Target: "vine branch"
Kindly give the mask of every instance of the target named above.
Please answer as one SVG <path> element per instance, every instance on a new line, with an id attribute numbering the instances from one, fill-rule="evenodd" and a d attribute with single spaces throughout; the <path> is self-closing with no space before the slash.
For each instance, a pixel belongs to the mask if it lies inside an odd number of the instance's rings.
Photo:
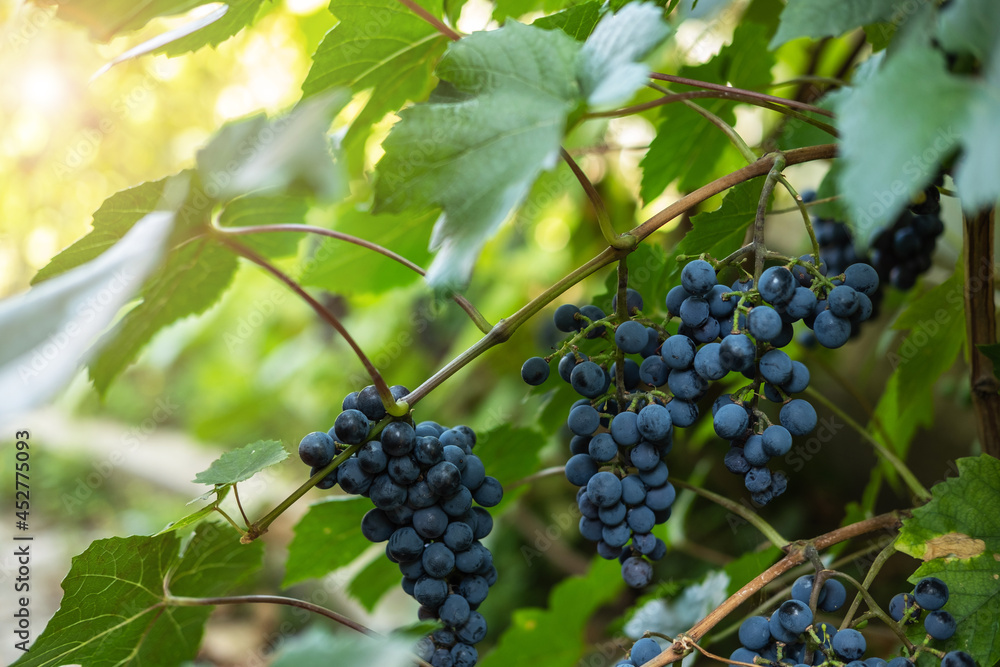
<path id="1" fill-rule="evenodd" d="M 260 233 L 293 232 L 310 233 L 340 240 L 374 251 L 408 268 L 423 277 L 427 274 L 424 269 L 410 260 L 389 249 L 368 240 L 338 231 L 304 224 L 278 224 L 241 227 L 227 227 L 213 226 L 220 233 L 236 236 Z M 457 294 L 451 298 L 469 315 L 470 318 L 483 333 L 487 333 L 492 326 L 485 318 L 464 296 Z"/>
<path id="2" fill-rule="evenodd" d="M 565 148 L 560 147 L 560 155 L 570 168 L 584 190 L 594 209 L 602 235 L 609 246 L 617 248 L 629 246 L 628 241 L 619 237 L 614 230 L 610 218 L 603 200 L 592 183 L 574 159 Z"/>
<path id="3" fill-rule="evenodd" d="M 771 102 L 833 118 L 834 114 L 828 110 L 819 107 L 795 100 L 769 95 L 755 91 L 702 81 L 671 75 L 654 72 L 650 74 L 651 78 L 694 87 L 715 91 L 730 93 L 734 93 L 761 101 Z"/>

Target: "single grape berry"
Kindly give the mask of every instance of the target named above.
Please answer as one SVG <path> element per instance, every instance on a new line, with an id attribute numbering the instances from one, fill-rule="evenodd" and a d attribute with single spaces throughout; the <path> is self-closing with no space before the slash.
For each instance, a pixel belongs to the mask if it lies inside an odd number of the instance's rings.
<path id="1" fill-rule="evenodd" d="M 535 386 L 541 385 L 548 379 L 549 373 L 549 367 L 545 360 L 540 357 L 532 357 L 525 361 L 521 369 L 521 376 L 524 382 L 530 385 Z"/>
<path id="2" fill-rule="evenodd" d="M 937 610 L 929 613 L 924 620 L 925 629 L 928 635 L 937 640 L 946 640 L 951 638 L 954 634 L 957 626 L 955 618 L 948 612 L 943 610 Z"/>
<path id="3" fill-rule="evenodd" d="M 298 451 L 301 461 L 311 467 L 322 468 L 328 466 L 336 452 L 336 445 L 333 439 L 325 432 L 311 432 L 300 441 Z"/>
<path id="4" fill-rule="evenodd" d="M 832 641 L 832 648 L 837 654 L 848 661 L 861 659 L 867 647 L 865 638 L 859 631 L 852 629 L 844 629 L 837 632 Z"/>
<path id="5" fill-rule="evenodd" d="M 648 585 L 652 579 L 653 571 L 652 564 L 640 557 L 630 557 L 625 560 L 622 565 L 622 577 L 626 584 L 633 588 L 642 588 Z"/>
<path id="6" fill-rule="evenodd" d="M 944 656 L 941 661 L 941 667 L 976 667 L 976 662 L 969 654 L 962 651 L 951 651 Z"/>
<path id="7" fill-rule="evenodd" d="M 808 604 L 799 600 L 793 599 L 784 602 L 779 608 L 777 612 L 779 623 L 790 632 L 797 635 L 805 631 L 812 623 L 813 615 Z"/>
<path id="8" fill-rule="evenodd" d="M 918 581 L 914 589 L 913 595 L 918 605 L 922 608 L 929 611 L 934 611 L 943 607 L 949 599 L 949 592 L 947 584 L 939 578 L 933 577 L 926 577 Z"/>

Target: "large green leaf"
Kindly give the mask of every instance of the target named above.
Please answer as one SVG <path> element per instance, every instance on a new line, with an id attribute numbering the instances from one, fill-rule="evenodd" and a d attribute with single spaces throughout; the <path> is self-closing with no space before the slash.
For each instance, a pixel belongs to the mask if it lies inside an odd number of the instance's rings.
<path id="1" fill-rule="evenodd" d="M 321 287 L 337 294 L 378 294 L 393 288 L 408 285 L 420 279 L 419 274 L 397 262 L 377 254 L 372 250 L 334 238 L 326 238 L 306 264 L 300 278 L 303 285 Z M 430 228 L 437 216 L 433 211 L 415 215 L 374 215 L 366 211 L 351 209 L 338 217 L 334 226 L 337 231 L 359 237 L 377 239 L 378 244 L 391 250 L 420 266 L 426 265 L 432 254 L 427 250 Z"/>
<path id="2" fill-rule="evenodd" d="M 231 529 L 214 524 L 201 524 L 180 555 L 180 538 L 173 532 L 151 537 L 139 536 L 98 540 L 73 559 L 71 569 L 61 585 L 65 592 L 59 609 L 27 653 L 14 664 L 20 667 L 55 667 L 68 664 L 83 664 L 89 667 L 111 667 L 124 664 L 142 666 L 178 664 L 195 656 L 211 606 L 170 606 L 164 592 L 166 578 L 172 596 L 216 596 L 225 594 L 245 580 L 260 567 L 263 550 L 261 544 L 241 545 Z"/>
<path id="3" fill-rule="evenodd" d="M 598 0 L 587 0 L 587 1 L 553 14 L 536 19 L 531 25 L 545 29 L 557 29 L 561 30 L 578 41 L 585 41 L 593 31 L 599 21 L 602 3 Z"/>
<path id="4" fill-rule="evenodd" d="M 895 328 L 910 331 L 896 350 L 888 355 L 888 361 L 899 376 L 898 414 L 903 415 L 924 397 L 929 396 L 938 377 L 953 365 L 959 355 L 966 338 L 963 292 L 963 271 L 957 270 L 950 278 L 919 297 L 912 300 L 907 308 L 894 324 Z"/>
<path id="5" fill-rule="evenodd" d="M 1000 48 L 994 48 L 991 61 L 988 65 L 988 76 L 974 81 L 974 87 L 967 109 L 967 117 L 961 126 L 964 151 L 954 172 L 962 203 L 966 210 L 974 211 L 992 207 L 1000 196 L 1000 181 L 995 177 L 1000 171 L 1000 123 L 996 122 L 1000 114 Z M 1000 30 L 1000 20 L 995 19 L 991 29 L 995 37 Z"/>
<path id="6" fill-rule="evenodd" d="M 478 435 L 474 453 L 482 460 L 488 475 L 495 477 L 504 487 L 521 479 L 537 470 L 540 450 L 545 446 L 545 438 L 537 431 L 526 428 L 514 427 L 509 424 L 504 424 L 494 429 Z"/>
<path id="7" fill-rule="evenodd" d="M 995 52 L 1000 44 L 998 37 L 1000 29 L 1000 4 L 992 0 L 954 0 L 941 9 L 937 37 L 943 48 L 952 53 L 971 53 L 984 63 L 991 61 L 991 54 Z"/>
<path id="8" fill-rule="evenodd" d="M 849 30 L 874 22 L 904 17 L 913 11 L 914 0 L 840 0 L 836 2 L 825 0 L 790 0 L 781 14 L 778 30 L 770 44 L 770 48 L 775 48 L 790 40 L 801 37 L 810 37 L 815 38 L 839 35 Z M 915 0 L 919 3 L 928 0 Z"/>
<path id="9" fill-rule="evenodd" d="M 986 454 L 957 460 L 959 474 L 932 487 L 932 499 L 927 505 L 913 510 L 912 518 L 906 519 L 896 541 L 896 548 L 926 562 L 909 579 L 914 584 L 925 576 L 936 576 L 949 585 L 950 596 L 945 608 L 958 622 L 956 634 L 936 649 L 967 651 L 982 665 L 993 665 L 1000 659 L 1000 630 L 996 622 L 1000 608 L 1000 520 L 1000 461 Z M 910 634 L 914 640 L 923 639 L 924 629 L 920 626 Z M 920 659 L 919 665 L 937 665 L 936 661 Z"/>
<path id="10" fill-rule="evenodd" d="M 282 647 L 270 667 L 298 667 L 320 665 L 335 665 L 339 667 L 406 667 L 413 664 L 412 645 L 393 637 L 370 638 L 354 634 L 333 634 L 321 627 L 313 627 L 302 634 L 282 643 Z"/>
<path id="11" fill-rule="evenodd" d="M 695 189 L 710 180 L 721 155 L 730 148 L 729 138 L 700 114 L 682 104 L 676 103 L 663 107 L 659 129 L 641 163 L 643 171 L 641 194 L 645 201 L 650 201 L 661 193 L 671 183 L 679 179 L 679 189 L 686 191 Z M 766 51 L 767 28 L 757 23 L 744 22 L 737 27 L 731 43 L 723 48 L 712 60 L 702 65 L 682 68 L 678 75 L 689 78 L 753 89 L 764 87 L 771 83 L 770 71 L 774 64 L 774 56 Z M 698 100 L 700 105 L 732 126 L 737 121 L 731 103 L 723 100 Z"/>
<path id="12" fill-rule="evenodd" d="M 352 579 L 347 588 L 347 592 L 365 607 L 371 613 L 379 601 L 385 594 L 400 584 L 401 574 L 397 565 L 390 561 L 380 553 Z"/>
<path id="13" fill-rule="evenodd" d="M 649 71 L 648 67 L 640 62 L 644 58 L 670 34 L 670 27 L 662 21 L 663 9 L 651 3 L 631 3 L 622 8 L 618 13 L 605 16 L 598 24 L 584 44 L 579 57 L 579 78 L 581 90 L 589 105 L 598 107 L 614 105 L 628 100 L 635 92 L 646 84 Z"/>
<path id="14" fill-rule="evenodd" d="M 74 377 L 79 367 L 97 350 L 91 344 L 114 319 L 122 307 L 133 298 L 145 279 L 157 266 L 166 249 L 174 221 L 174 213 L 161 211 L 148 214 L 106 252 L 33 287 L 28 292 L 0 303 L 0 392 L 4 397 L 0 410 L 0 414 L 16 415 L 45 404 Z"/>
<path id="15" fill-rule="evenodd" d="M 586 577 L 569 577 L 555 587 L 550 597 L 548 609 L 524 608 L 515 611 L 510 627 L 499 639 L 496 649 L 479 662 L 480 667 L 495 667 L 513 665 L 544 664 L 550 667 L 572 667 L 578 664 L 586 646 L 584 631 L 590 617 L 597 608 L 615 598 L 623 587 L 618 562 L 595 559 Z"/>
<path id="16" fill-rule="evenodd" d="M 271 197 L 260 197 L 250 196 L 240 197 L 228 203 L 219 217 L 219 226 L 224 227 L 250 227 L 263 225 L 302 224 L 309 209 L 308 201 L 301 197 L 283 195 Z M 295 254 L 303 233 L 292 232 L 268 232 L 242 236 L 241 242 L 267 257 L 283 257 Z"/>
<path id="17" fill-rule="evenodd" d="M 295 527 L 295 535 L 289 547 L 289 553 L 283 587 L 311 578 L 321 578 L 337 568 L 347 565 L 365 550 L 370 544 L 361 533 L 360 522 L 365 513 L 373 507 L 368 499 L 335 497 L 312 504 L 306 514 Z"/>
<path id="18" fill-rule="evenodd" d="M 279 441 L 269 440 L 255 442 L 234 450 L 226 452 L 218 459 L 213 462 L 207 470 L 197 473 L 193 481 L 197 483 L 213 485 L 232 484 L 247 480 L 262 470 L 282 461 L 288 457 L 288 453 Z"/>
<path id="19" fill-rule="evenodd" d="M 39 4 L 56 4 L 58 8 L 57 17 L 86 26 L 95 40 L 108 41 L 116 36 L 141 28 L 152 19 L 180 14 L 201 6 L 213 4 L 207 0 L 147 0 L 139 3 L 134 0 L 55 0 Z M 251 22 L 264 0 L 228 0 L 226 13 L 218 20 L 188 35 L 155 49 L 169 55 L 177 55 L 209 45 L 215 46 L 232 36 Z"/>
<path id="20" fill-rule="evenodd" d="M 229 285 L 237 265 L 237 257 L 227 249 L 211 241 L 203 239 L 185 244 L 170 252 L 164 264 L 145 285 L 140 294 L 142 301 L 126 315 L 116 327 L 104 335 L 98 343 L 102 349 L 89 365 L 89 374 L 99 392 L 103 394 L 113 380 L 124 368 L 135 360 L 141 350 L 160 329 L 182 318 L 204 312 L 218 300 Z"/>
<path id="21" fill-rule="evenodd" d="M 838 97 L 836 104 L 842 138 L 841 149 L 844 165 L 840 180 L 840 189 L 851 217 L 857 225 L 861 240 L 867 240 L 876 228 L 892 221 L 910 202 L 912 196 L 933 180 L 939 164 L 959 142 L 961 128 L 959 122 L 965 115 L 972 84 L 948 75 L 943 55 L 927 47 L 911 43 L 888 57 L 883 67 L 847 94 Z M 912 84 L 917 79 L 922 83 L 918 88 Z"/>
<path id="22" fill-rule="evenodd" d="M 574 77 L 578 44 L 562 32 L 543 30 L 511 22 L 493 32 L 477 33 L 451 45 L 436 72 L 445 81 L 430 102 L 402 110 L 399 121 L 383 143 L 385 154 L 376 167 L 375 212 L 401 213 L 407 209 L 425 209 L 439 205 L 445 211 L 435 228 L 432 244 L 438 253 L 428 272 L 428 281 L 434 286 L 459 285 L 467 281 L 480 248 L 517 204 L 521 204 L 537 174 L 555 166 L 568 112 L 574 107 L 580 93 Z"/>
<path id="23" fill-rule="evenodd" d="M 747 227 L 753 224 L 763 185 L 763 178 L 756 178 L 733 187 L 727 193 L 718 209 L 696 215 L 691 220 L 692 228 L 674 249 L 672 255 L 708 253 L 717 259 L 721 259 L 742 246 Z M 668 285 L 675 283 L 682 267 L 679 263 L 673 262 L 667 276 Z"/>
<path id="24" fill-rule="evenodd" d="M 209 200 L 225 200 L 248 194 L 280 194 L 286 190 L 330 199 L 342 195 L 346 189 L 343 172 L 328 148 L 327 133 L 333 118 L 350 98 L 344 90 L 334 90 L 302 103 L 286 115 L 270 119 L 260 114 L 228 123 L 221 128 L 207 145 L 197 153 L 197 163 L 202 192 Z"/>
<path id="25" fill-rule="evenodd" d="M 348 142 L 362 135 L 362 131 L 387 113 L 399 109 L 409 100 L 423 99 L 430 92 L 434 65 L 447 45 L 447 39 L 426 22 L 396 0 L 332 0 L 330 9 L 340 21 L 324 38 L 313 57 L 313 64 L 302 86 L 304 98 L 335 88 L 343 87 L 355 92 L 371 89 L 371 95 L 362 111 L 354 120 L 346 138 Z M 419 4 L 435 16 L 441 16 L 442 0 L 418 0 Z"/>

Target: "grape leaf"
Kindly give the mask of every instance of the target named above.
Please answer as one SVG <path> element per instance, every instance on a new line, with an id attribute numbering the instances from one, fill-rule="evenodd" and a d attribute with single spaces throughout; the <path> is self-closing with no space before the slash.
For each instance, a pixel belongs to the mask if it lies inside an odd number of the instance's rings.
<path id="1" fill-rule="evenodd" d="M 197 153 L 197 166 L 203 192 L 209 199 L 224 200 L 247 194 L 277 194 L 287 190 L 307 193 L 331 200 L 345 191 L 344 176 L 340 167 L 329 151 L 326 134 L 334 117 L 350 98 L 344 90 L 334 90 L 301 103 L 286 115 L 272 119 L 260 114 L 228 123 L 218 130 L 212 140 Z"/>
<path id="2" fill-rule="evenodd" d="M 249 479 L 262 470 L 284 460 L 288 457 L 288 453 L 279 441 L 271 440 L 262 440 L 224 453 L 205 470 L 197 474 L 193 481 L 197 483 L 213 485 L 224 484 L 234 484 Z"/>
<path id="3" fill-rule="evenodd" d="M 174 219 L 173 212 L 156 212 L 148 214 L 106 252 L 34 287 L 25 294 L 0 302 L 0 340 L 5 341 L 0 351 L 0 391 L 5 398 L 0 408 L 0 414 L 18 414 L 46 403 L 74 377 L 80 364 L 97 351 L 91 344 L 118 314 L 120 308 L 132 299 L 146 277 L 158 264 L 167 246 Z"/>
<path id="4" fill-rule="evenodd" d="M 634 93 L 646 84 L 650 68 L 640 62 L 644 58 L 667 37 L 672 29 L 662 21 L 663 9 L 651 3 L 633 3 L 627 5 L 615 14 L 606 15 L 597 25 L 584 44 L 580 53 L 578 75 L 582 92 L 589 105 L 596 107 L 609 106 L 627 101 Z"/>
<path id="5" fill-rule="evenodd" d="M 164 263 L 147 282 L 140 293 L 142 302 L 127 313 L 119 324 L 100 339 L 101 350 L 88 366 L 90 376 L 99 392 L 103 394 L 117 375 L 138 356 L 139 352 L 160 329 L 183 317 L 204 312 L 219 299 L 228 286 L 237 266 L 237 257 L 227 249 L 206 239 L 185 244 L 171 251 Z"/>
<path id="6" fill-rule="evenodd" d="M 222 484 L 215 486 L 201 496 L 187 503 L 189 505 L 199 502 L 211 499 L 211 503 L 187 515 L 176 521 L 168 523 L 157 535 L 173 531 L 176 531 L 199 522 L 203 519 L 211 515 L 228 494 L 233 484 Z"/>
<path id="7" fill-rule="evenodd" d="M 282 642 L 282 647 L 270 667 L 301 667 L 305 665 L 325 665 L 334 663 L 339 667 L 368 667 L 375 665 L 382 667 L 406 667 L 413 664 L 412 644 L 392 637 L 379 637 L 377 641 L 356 635 L 334 635 L 322 627 L 312 626 L 302 634 Z"/>
<path id="8" fill-rule="evenodd" d="M 964 288 L 963 271 L 959 268 L 950 278 L 919 297 L 911 300 L 908 307 L 894 323 L 893 328 L 910 330 L 908 334 L 896 350 L 887 354 L 887 360 L 892 368 L 898 372 L 900 389 L 897 406 L 900 416 L 908 412 L 915 402 L 932 392 L 934 384 L 939 376 L 954 364 L 966 339 L 963 292 Z"/>
<path id="9" fill-rule="evenodd" d="M 717 259 L 721 259 L 742 246 L 747 227 L 753 224 L 763 185 L 763 177 L 759 177 L 738 185 L 728 191 L 720 207 L 716 210 L 698 214 L 691 219 L 692 228 L 674 249 L 672 255 L 708 253 Z M 680 263 L 673 261 L 667 273 L 667 284 L 675 284 L 682 268 Z"/>
<path id="10" fill-rule="evenodd" d="M 561 30 L 578 41 L 585 41 L 593 31 L 599 21 L 602 3 L 598 0 L 590 0 L 553 14 L 536 19 L 531 25 L 548 30 L 557 29 Z"/>
<path id="11" fill-rule="evenodd" d="M 374 611 L 375 607 L 385 594 L 400 584 L 400 572 L 397 566 L 380 553 L 352 579 L 347 588 L 347 592 L 360 603 L 370 612 Z"/>
<path id="12" fill-rule="evenodd" d="M 597 608 L 617 597 L 623 586 L 618 562 L 594 559 L 586 576 L 566 578 L 554 588 L 550 596 L 548 609 L 524 608 L 515 611 L 510 626 L 499 639 L 496 649 L 479 662 L 480 667 L 494 667 L 521 664 L 544 664 L 550 667 L 572 667 L 577 664 L 586 645 L 584 634 L 587 622 Z"/>
<path id="13" fill-rule="evenodd" d="M 405 109 L 383 144 L 385 154 L 376 166 L 374 213 L 400 213 L 408 209 L 426 209 L 437 205 L 445 210 L 434 229 L 432 248 L 439 251 L 428 272 L 427 281 L 436 287 L 466 283 L 479 250 L 516 205 L 522 202 L 538 173 L 555 166 L 567 115 L 575 105 L 579 94 L 574 75 L 578 44 L 562 32 L 543 30 L 508 21 L 504 27 L 490 32 L 476 33 L 451 45 L 438 67 L 437 75 L 445 81 L 429 102 Z"/>
<path id="14" fill-rule="evenodd" d="M 225 594 L 248 578 L 261 565 L 263 544 L 241 545 L 230 528 L 216 524 L 200 524 L 180 555 L 180 538 L 173 532 L 151 537 L 143 536 L 117 537 L 95 541 L 81 554 L 73 558 L 71 570 L 61 584 L 65 592 L 59 609 L 27 653 L 14 664 L 20 667 L 54 667 L 67 664 L 84 664 L 95 667 L 110 667 L 123 664 L 142 666 L 177 664 L 195 657 L 211 606 L 170 606 L 164 594 L 164 580 L 168 577 L 171 596 L 216 596 Z"/>
<path id="15" fill-rule="evenodd" d="M 641 194 L 645 201 L 650 201 L 661 193 L 673 181 L 680 179 L 678 186 L 683 191 L 693 190 L 710 179 L 721 155 L 729 149 L 730 143 L 725 134 L 697 112 L 681 104 L 670 104 L 663 107 L 658 131 L 641 163 L 643 171 Z M 735 30 L 732 43 L 723 47 L 713 59 L 702 65 L 682 68 L 678 74 L 683 77 L 753 89 L 764 87 L 771 83 L 770 71 L 774 64 L 774 56 L 766 51 L 767 28 L 753 22 L 743 22 Z M 707 99 L 697 101 L 700 105 L 732 126 L 737 120 L 731 103 L 723 100 Z"/>
<path id="16" fill-rule="evenodd" d="M 788 41 L 801 37 L 819 38 L 829 36 L 836 36 L 855 28 L 878 21 L 895 19 L 913 12 L 913 0 L 840 0 L 836 3 L 825 0 L 790 0 L 781 14 L 778 30 L 768 47 L 774 49 Z"/>
<path id="17" fill-rule="evenodd" d="M 993 362 L 994 366 L 994 375 L 1000 380 L 1000 343 L 995 344 L 985 344 L 977 345 L 978 350 Z"/>
<path id="18" fill-rule="evenodd" d="M 286 587 L 309 578 L 320 578 L 334 570 L 350 563 L 370 545 L 360 531 L 360 520 L 371 507 L 369 499 L 336 497 L 311 504 L 308 511 L 295 527 L 295 535 L 290 544 L 285 576 L 282 585 Z"/>
<path id="19" fill-rule="evenodd" d="M 963 205 L 967 210 L 975 211 L 992 207 L 1000 195 L 1000 185 L 995 177 L 1000 171 L 1000 129 L 996 121 L 1000 114 L 1000 48 L 995 48 L 986 78 L 974 80 L 972 96 L 967 107 L 967 116 L 961 126 L 964 151 L 957 163 L 954 175 Z M 994 30 L 1000 30 L 1000 25 L 994 24 Z"/>
<path id="20" fill-rule="evenodd" d="M 937 33 L 937 37 L 943 49 L 951 53 L 970 53 L 984 63 L 991 60 L 990 56 L 998 49 L 997 33 L 1000 28 L 1000 4 L 992 0 L 954 0 L 941 9 Z"/>
<path id="21" fill-rule="evenodd" d="M 363 131 L 387 113 L 399 109 L 409 100 L 423 99 L 431 91 L 433 66 L 449 41 L 433 27 L 396 0 L 333 0 L 329 8 L 341 21 L 327 33 L 313 57 L 313 63 L 302 87 L 304 99 L 334 88 L 345 87 L 356 93 L 370 88 L 372 92 L 364 108 L 354 120 L 345 138 L 347 144 L 363 135 Z M 419 4 L 435 16 L 441 16 L 442 0 L 417 0 Z"/>
<path id="22" fill-rule="evenodd" d="M 163 204 L 166 184 L 170 178 L 145 183 L 116 193 L 104 201 L 93 215 L 93 231 L 60 252 L 31 279 L 33 285 L 90 261 L 94 259 L 118 242 L 138 221 Z"/>
<path id="23" fill-rule="evenodd" d="M 309 286 L 317 286 L 339 294 L 379 294 L 396 287 L 406 286 L 420 279 L 419 274 L 394 261 L 376 254 L 372 250 L 334 238 L 326 238 L 306 264 L 301 276 L 301 284 Z M 375 216 L 366 211 L 352 209 L 339 216 L 334 227 L 338 231 L 360 237 L 371 237 L 376 229 L 378 242 L 421 267 L 432 257 L 427 249 L 430 225 L 436 217 L 436 213 Z"/>
<path id="24" fill-rule="evenodd" d="M 482 460 L 488 475 L 495 477 L 502 485 L 506 486 L 523 478 L 537 470 L 539 452 L 544 447 L 545 439 L 540 433 L 532 429 L 515 427 L 505 423 L 498 427 L 478 435 L 474 453 Z"/>
<path id="25" fill-rule="evenodd" d="M 236 199 L 228 203 L 219 217 L 218 223 L 222 227 L 252 226 L 282 224 L 303 224 L 309 209 L 308 203 L 304 198 L 289 196 L 259 197 L 245 196 Z M 295 254 L 303 233 L 293 232 L 269 232 L 243 236 L 239 241 L 267 257 L 277 258 Z"/>
<path id="26" fill-rule="evenodd" d="M 132 0 L 44 0 L 41 4 L 56 4 L 58 17 L 87 27 L 94 39 L 107 42 L 118 35 L 140 29 L 154 18 L 176 15 L 213 3 L 206 0 L 150 0 L 139 3 Z M 215 46 L 234 35 L 253 20 L 264 0 L 229 0 L 226 4 L 229 8 L 221 18 L 191 34 L 172 41 L 155 50 L 173 56 L 196 50 L 206 45 Z"/>
<path id="27" fill-rule="evenodd" d="M 965 114 L 972 85 L 947 74 L 943 55 L 925 46 L 908 44 L 887 58 L 882 68 L 847 94 L 839 96 L 836 101 L 842 139 L 841 148 L 844 166 L 839 185 L 851 218 L 856 223 L 861 241 L 867 241 L 876 228 L 894 220 L 915 194 L 934 179 L 939 164 L 959 142 L 961 128 L 959 122 Z M 919 92 L 911 85 L 914 80 L 921 80 Z M 920 107 L 921 113 L 913 114 L 912 109 Z"/>
<path id="28" fill-rule="evenodd" d="M 868 428 L 873 436 L 901 459 L 906 460 L 910 445 L 919 428 L 927 428 L 933 423 L 934 409 L 933 393 L 930 387 L 915 390 L 901 391 L 900 374 L 898 367 L 889 377 L 875 410 L 875 416 L 890 439 L 887 441 L 880 428 Z M 898 478 L 898 474 L 892 464 L 880 458 L 881 471 L 890 483 L 895 484 Z"/>
<path id="29" fill-rule="evenodd" d="M 912 511 L 912 517 L 904 520 L 895 548 L 916 558 L 926 560 L 909 579 L 912 584 L 927 576 L 939 577 L 949 586 L 950 596 L 945 609 L 954 616 L 958 624 L 955 636 L 935 648 L 966 651 L 982 665 L 995 664 L 1000 658 L 1000 631 L 996 623 L 1000 610 L 1000 587 L 996 584 L 1000 576 L 1000 461 L 986 454 L 957 460 L 959 477 L 952 477 L 932 487 L 932 501 Z M 938 662 L 921 660 L 918 665 L 930 665 Z M 922 640 L 924 631 L 922 626 L 916 629 Z"/>

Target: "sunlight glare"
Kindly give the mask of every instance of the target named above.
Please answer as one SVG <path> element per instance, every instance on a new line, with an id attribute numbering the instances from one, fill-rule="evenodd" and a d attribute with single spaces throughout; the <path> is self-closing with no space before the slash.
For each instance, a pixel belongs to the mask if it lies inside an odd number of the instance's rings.
<path id="1" fill-rule="evenodd" d="M 69 84 L 62 72 L 52 64 L 40 64 L 30 67 L 22 73 L 20 91 L 23 105 L 35 111 L 43 113 L 61 111 L 70 96 L 70 89 Z"/>
<path id="2" fill-rule="evenodd" d="M 328 0 L 285 0 L 285 4 L 288 10 L 293 14 L 299 16 L 305 16 L 313 14 L 323 8 L 328 4 Z"/>

